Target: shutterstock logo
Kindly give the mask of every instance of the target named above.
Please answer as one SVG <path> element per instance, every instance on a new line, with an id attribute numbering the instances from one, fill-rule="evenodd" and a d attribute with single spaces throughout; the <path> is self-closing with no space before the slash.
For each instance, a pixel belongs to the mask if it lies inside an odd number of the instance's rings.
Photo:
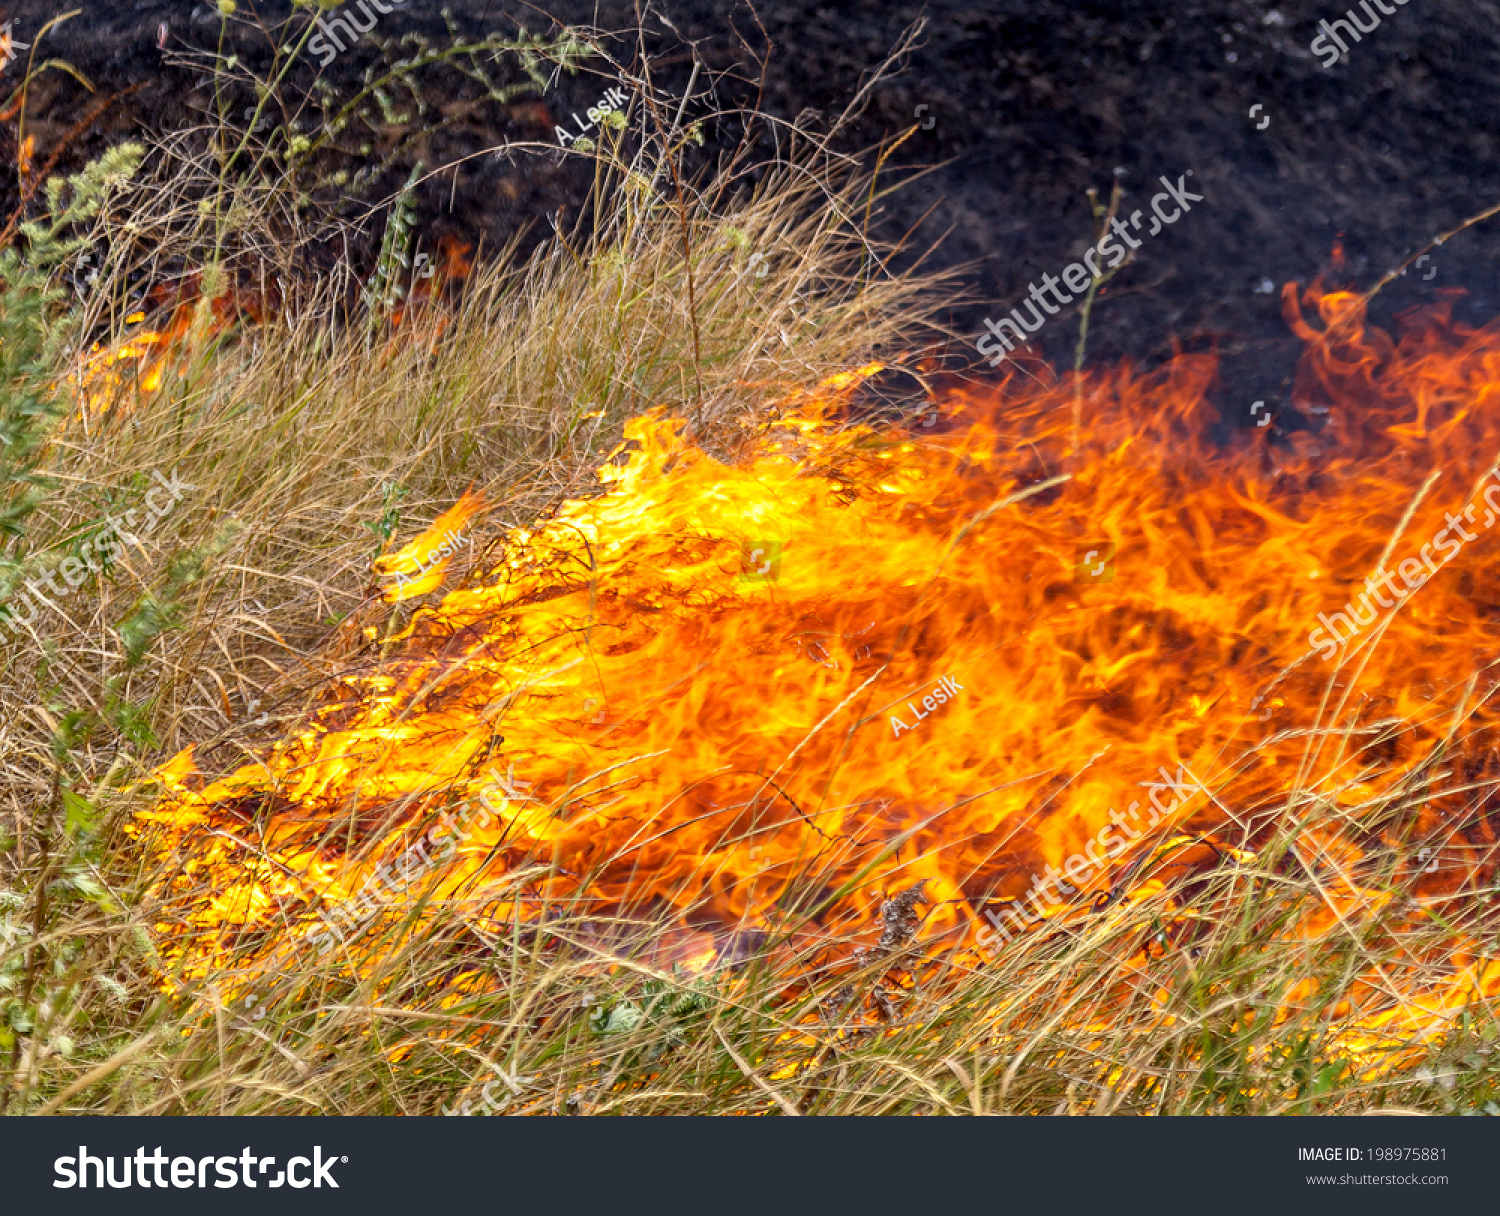
<path id="1" fill-rule="evenodd" d="M 0 30 L 0 71 L 8 66 L 16 57 L 16 51 L 29 49 L 30 44 L 21 43 L 15 40 L 13 34 L 14 20 L 6 22 Z"/>
<path id="2" fill-rule="evenodd" d="M 240 1156 L 166 1157 L 158 1145 L 150 1156 L 142 1146 L 133 1155 L 99 1157 L 90 1155 L 86 1146 L 80 1146 L 76 1156 L 59 1156 L 53 1164 L 58 1178 L 52 1185 L 56 1189 L 88 1188 L 91 1169 L 96 1187 L 122 1189 L 138 1187 L 207 1188 L 210 1166 L 217 1175 L 211 1186 L 225 1190 L 241 1185 L 252 1189 L 262 1184 L 274 1189 L 288 1184 L 294 1188 L 340 1187 L 331 1172 L 336 1163 L 348 1162 L 348 1155 L 323 1157 L 321 1146 L 314 1146 L 313 1157 L 295 1156 L 268 1178 L 277 1158 L 273 1156 L 257 1158 L 250 1147 L 245 1147 Z M 117 1159 L 120 1164 L 120 1178 L 115 1177 Z M 169 1170 L 170 1182 L 163 1172 Z"/>

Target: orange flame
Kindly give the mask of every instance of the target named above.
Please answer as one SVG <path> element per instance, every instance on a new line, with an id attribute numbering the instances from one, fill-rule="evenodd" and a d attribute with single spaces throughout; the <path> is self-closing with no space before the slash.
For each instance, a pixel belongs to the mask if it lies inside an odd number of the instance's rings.
<path id="1" fill-rule="evenodd" d="M 472 541 L 467 535 L 472 520 L 482 512 L 484 505 L 483 496 L 467 491 L 458 502 L 441 515 L 419 536 L 397 552 L 377 559 L 374 565 L 377 574 L 396 577 L 398 582 L 384 589 L 386 602 L 394 603 L 416 598 L 433 590 L 441 584 L 453 557 L 460 548 Z"/>
<path id="2" fill-rule="evenodd" d="M 209 300 L 206 322 L 195 332 L 194 325 L 201 306 L 200 273 L 192 272 L 174 285 L 160 284 L 148 292 L 147 306 L 154 310 L 172 308 L 162 328 L 140 329 L 110 346 L 94 343 L 79 372 L 68 375 L 64 381 L 84 416 L 96 417 L 159 391 L 169 370 L 183 371 L 198 344 L 221 333 L 242 317 L 254 323 L 261 321 L 268 304 L 275 305 L 274 285 L 268 302 L 255 293 L 232 289 Z M 146 311 L 137 311 L 126 318 L 126 325 L 142 325 L 146 320 Z"/>
<path id="3" fill-rule="evenodd" d="M 414 264 L 411 283 L 404 299 L 392 308 L 390 318 L 393 328 L 401 330 L 412 318 L 431 315 L 435 302 L 441 301 L 447 288 L 465 283 L 473 270 L 472 245 L 445 234 L 438 238 L 435 260 L 419 254 L 420 271 Z M 433 331 L 440 332 L 447 326 L 447 317 L 439 310 L 432 318 Z"/>
<path id="4" fill-rule="evenodd" d="M 163 854 L 189 859 L 165 888 L 180 920 L 162 926 L 190 976 L 225 963 L 260 926 L 312 942 L 325 932 L 322 914 L 375 892 L 491 897 L 474 927 L 488 933 L 563 901 L 608 915 L 646 909 L 666 926 L 678 957 L 699 967 L 731 958 L 745 936 L 775 929 L 800 943 L 868 934 L 886 895 L 922 882 L 930 909 L 919 934 L 931 950 L 972 942 L 991 914 L 1029 904 L 1044 919 L 1095 898 L 1139 898 L 1207 867 L 1240 864 L 1288 816 L 1290 790 L 1340 809 L 1350 830 L 1300 832 L 1295 849 L 1325 876 L 1326 913 L 1299 928 L 1309 942 L 1346 916 L 1375 917 L 1391 904 L 1369 881 L 1374 860 L 1393 856 L 1431 915 L 1458 914 L 1495 872 L 1493 659 L 1500 642 L 1500 563 L 1484 483 L 1500 455 L 1500 325 L 1472 332 L 1436 308 L 1394 339 L 1367 326 L 1359 297 L 1312 290 L 1323 329 L 1303 321 L 1294 290 L 1285 297 L 1294 329 L 1308 342 L 1292 400 L 1320 429 L 1252 428 L 1227 445 L 1210 439 L 1215 358 L 1184 353 L 1152 372 L 1126 366 L 1043 382 L 1014 373 L 1000 386 L 949 385 L 935 395 L 936 424 L 886 430 L 858 420 L 859 389 L 876 364 L 776 403 L 743 460 L 727 465 L 684 439 L 682 423 L 657 413 L 630 422 L 597 497 L 569 502 L 533 528 L 512 530 L 499 564 L 416 615 L 383 657 L 331 684 L 303 727 L 237 770 L 208 783 L 185 756 L 158 774 L 167 795 L 137 823 Z M 1397 570 L 1467 509 L 1481 511 L 1468 546 L 1328 662 L 1309 636 L 1383 570 Z M 1373 979 L 1359 1025 L 1401 1035 L 1436 1032 L 1473 997 L 1500 991 L 1500 972 L 1473 942 L 1459 943 L 1445 988 L 1400 994 Z M 1404 835 L 1363 827 L 1371 808 L 1440 752 L 1446 776 L 1414 808 Z M 404 571 L 478 507 L 468 496 L 381 570 Z M 1105 863 L 1067 869 L 1076 896 L 1044 906 L 1037 884 L 1116 836 Z M 1194 778 L 1184 797 L 1157 799 L 1161 770 Z M 811 876 L 826 897 L 812 911 L 786 901 Z M 1156 805 L 1149 827 L 1129 804 Z M 1073 448 L 1075 403 L 1086 425 Z M 1171 855 L 1149 878 L 1145 860 Z"/>

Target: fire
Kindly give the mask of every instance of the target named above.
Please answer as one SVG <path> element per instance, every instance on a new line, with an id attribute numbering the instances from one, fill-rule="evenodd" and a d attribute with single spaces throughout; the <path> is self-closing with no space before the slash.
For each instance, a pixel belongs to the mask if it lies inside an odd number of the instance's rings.
<path id="1" fill-rule="evenodd" d="M 444 233 L 437 241 L 436 259 L 423 254 L 417 254 L 412 270 L 410 287 L 402 301 L 390 309 L 390 324 L 398 332 L 418 318 L 430 318 L 433 332 L 441 332 L 448 322 L 443 310 L 435 307 L 455 288 L 466 283 L 473 269 L 473 246 Z"/>
<path id="2" fill-rule="evenodd" d="M 194 352 L 238 322 L 259 325 L 280 307 L 280 294 L 273 282 L 264 297 L 259 291 L 233 287 L 213 297 L 204 309 L 200 273 L 195 270 L 173 284 L 157 284 L 147 294 L 147 309 L 131 314 L 125 322 L 135 330 L 112 344 L 94 343 L 79 370 L 64 381 L 84 417 L 98 417 L 122 406 L 123 402 L 157 393 L 169 371 L 184 372 Z M 447 326 L 447 316 L 440 306 L 445 288 L 464 284 L 472 271 L 472 246 L 445 235 L 438 240 L 436 261 L 424 257 L 405 299 L 390 310 L 388 320 L 394 330 L 410 329 L 417 318 L 427 319 L 433 338 Z M 148 313 L 162 319 L 159 328 L 146 326 Z M 396 349 L 397 339 L 393 336 L 389 349 Z"/>
<path id="3" fill-rule="evenodd" d="M 661 955 L 697 969 L 730 964 L 767 937 L 804 945 L 873 942 L 888 897 L 921 884 L 920 942 L 930 956 L 959 950 L 981 966 L 1044 924 L 1177 889 L 1218 868 L 1249 865 L 1273 833 L 1291 831 L 1295 858 L 1318 874 L 1325 907 L 1292 935 L 1310 946 L 1342 922 L 1441 916 L 1461 922 L 1495 872 L 1493 657 L 1500 648 L 1500 566 L 1489 493 L 1500 448 L 1500 325 L 1470 331 L 1436 308 L 1392 337 L 1368 325 L 1360 297 L 1287 288 L 1288 319 L 1307 344 L 1292 399 L 1317 430 L 1256 427 L 1215 439 L 1215 358 L 1183 353 L 1154 371 L 1128 366 L 1060 378 L 1013 372 L 1001 385 L 944 384 L 915 423 L 898 430 L 861 421 L 861 386 L 883 369 L 874 364 L 771 402 L 728 462 L 689 442 L 680 421 L 657 412 L 627 424 L 624 444 L 599 472 L 601 491 L 506 537 L 501 557 L 431 603 L 324 689 L 302 726 L 238 769 L 210 780 L 186 752 L 157 773 L 165 794 L 134 826 L 173 867 L 159 890 L 171 912 L 159 926 L 185 977 L 347 937 L 421 893 L 462 908 L 480 938 L 564 906 L 609 923 L 628 916 L 661 924 Z M 1472 936 L 1456 931 L 1444 986 L 1410 990 L 1372 971 L 1367 1002 L 1337 1012 L 1365 1035 L 1435 1034 L 1469 1002 L 1500 990 L 1500 974 Z M 1412 558 L 1430 572 L 1334 656 L 1312 638 L 1319 625 Z M 478 508 L 468 499 L 382 569 L 403 570 Z M 1373 812 L 1424 772 L 1431 779 L 1397 832 Z M 1474 538 L 1446 565 L 1419 556 L 1457 517 Z M 991 920 L 1024 906 L 1015 938 L 996 943 Z M 1344 826 L 1295 828 L 1316 802 Z M 1183 916 L 1210 915 L 1182 894 Z"/>
<path id="4" fill-rule="evenodd" d="M 161 386 L 168 364 L 168 348 L 172 340 L 170 333 L 151 329 L 142 329 L 110 348 L 94 343 L 82 373 L 67 377 L 67 384 L 81 404 L 82 412 L 89 416 L 101 415 L 113 407 L 127 388 L 133 388 L 139 393 L 154 394 Z M 144 314 L 132 314 L 131 323 L 139 324 L 145 320 Z"/>
<path id="5" fill-rule="evenodd" d="M 455 552 L 462 546 L 472 520 L 484 509 L 482 496 L 467 492 L 455 506 L 446 511 L 419 537 L 395 553 L 376 560 L 376 574 L 395 577 L 397 581 L 385 588 L 385 598 L 392 603 L 417 598 L 441 586 Z"/>
<path id="6" fill-rule="evenodd" d="M 145 302 L 153 314 L 166 314 L 160 328 L 147 327 L 147 310 L 137 311 L 126 318 L 127 327 L 139 327 L 112 345 L 94 343 L 79 372 L 67 376 L 65 382 L 84 417 L 98 417 L 122 406 L 128 397 L 136 400 L 157 393 L 169 371 L 183 371 L 195 350 L 206 340 L 224 331 L 240 317 L 260 321 L 262 314 L 261 302 L 251 293 L 230 291 L 213 298 L 203 310 L 199 273 L 192 273 L 174 285 L 161 284 L 151 289 Z"/>

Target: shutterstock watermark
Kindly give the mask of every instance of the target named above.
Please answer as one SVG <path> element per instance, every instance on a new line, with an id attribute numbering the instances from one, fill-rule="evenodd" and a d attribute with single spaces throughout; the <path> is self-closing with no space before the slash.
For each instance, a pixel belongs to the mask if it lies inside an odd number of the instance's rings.
<path id="1" fill-rule="evenodd" d="M 266 1177 L 276 1162 L 275 1156 L 258 1157 L 248 1145 L 239 1156 L 167 1157 L 158 1145 L 150 1156 L 142 1146 L 132 1155 L 98 1157 L 90 1154 L 86 1146 L 80 1146 L 76 1155 L 60 1156 L 54 1160 L 55 1189 L 88 1188 L 91 1169 L 96 1189 L 152 1188 L 207 1189 L 210 1166 L 216 1176 L 211 1186 L 222 1190 L 242 1186 L 253 1189 L 262 1184 L 273 1189 L 289 1184 L 293 1189 L 330 1187 L 340 1189 L 332 1173 L 333 1165 L 348 1162 L 348 1155 L 324 1156 L 320 1145 L 315 1145 L 311 1156 L 292 1156 L 283 1168 Z M 120 1179 L 116 1179 L 116 1160 L 120 1162 Z"/>
<path id="2" fill-rule="evenodd" d="M 67 593 L 57 585 L 59 574 L 69 588 L 75 588 L 123 555 L 126 543 L 140 545 L 143 538 L 126 529 L 135 528 L 139 511 L 130 508 L 122 517 L 107 516 L 103 527 L 76 552 L 62 559 L 56 566 L 26 580 L 23 590 L 0 609 L 0 624 L 16 635 L 36 621 L 42 606 L 56 608 L 42 593 L 42 586 L 61 599 Z M 151 475 L 159 484 L 148 491 L 145 500 L 147 516 L 142 526 L 143 535 L 149 538 L 159 521 L 169 513 L 186 491 L 197 488 L 180 480 L 174 468 L 169 479 L 154 469 Z M 29 614 L 22 617 L 18 610 L 23 603 L 29 607 Z M 158 505 L 157 494 L 165 494 L 165 500 Z"/>
<path id="3" fill-rule="evenodd" d="M 388 3 L 377 0 L 360 0 L 357 9 L 369 23 L 362 26 L 354 14 L 356 6 L 352 4 L 319 17 L 315 23 L 319 32 L 308 41 L 308 50 L 319 57 L 319 67 L 325 67 L 347 48 L 339 35 L 339 31 L 348 36 L 351 47 L 374 28 L 380 16 L 387 15 L 398 7 L 399 0 Z"/>
<path id="4" fill-rule="evenodd" d="M 1132 251 L 1144 243 L 1131 237 L 1131 231 L 1140 232 L 1143 211 L 1136 210 L 1127 225 L 1118 218 L 1112 220 L 1111 230 L 1085 253 L 1082 263 L 1069 264 L 1060 278 L 1044 273 L 1041 288 L 1029 283 L 1030 298 L 1024 301 L 1030 314 L 1030 323 L 1023 317 L 1019 306 L 996 322 L 986 317 L 984 324 L 989 333 L 977 339 L 976 349 L 980 357 L 990 359 L 989 366 L 996 367 L 1013 351 L 1013 341 L 1005 332 L 1007 326 L 1016 340 L 1023 343 L 1077 294 L 1085 294 L 1092 281 L 1102 278 L 1106 270 L 1114 269 L 1126 256 L 1126 249 L 1115 241 L 1117 235 Z M 1189 210 L 1192 202 L 1203 201 L 1204 197 L 1187 191 L 1185 179 L 1193 173 L 1189 169 L 1174 186 L 1166 176 L 1159 178 L 1165 189 L 1150 201 L 1155 218 L 1147 235 L 1154 236 Z M 1102 270 L 1096 259 L 1100 256 L 1110 258 Z M 1048 302 L 1048 291 L 1057 303 Z M 1069 292 L 1060 290 L 1065 285 Z"/>
<path id="5" fill-rule="evenodd" d="M 740 582 L 775 582 L 779 577 L 783 547 L 780 541 L 761 540 L 757 541 L 742 540 L 741 547 Z"/>
<path id="6" fill-rule="evenodd" d="M 524 1088 L 533 1082 L 534 1077 L 518 1075 L 512 1077 L 491 1063 L 490 1068 L 498 1074 L 498 1079 L 489 1081 L 480 1093 L 481 1112 L 505 1113 L 514 1099 L 520 1097 Z M 455 1107 L 441 1106 L 442 1116 L 473 1116 L 476 1112 L 474 1098 L 466 1098 Z M 498 1094 L 491 1092 L 503 1082 L 510 1094 Z"/>
<path id="7" fill-rule="evenodd" d="M 486 774 L 488 781 L 473 799 L 464 799 L 451 815 L 445 811 L 438 816 L 440 822 L 393 860 L 379 864 L 355 894 L 328 910 L 320 910 L 316 918 L 320 930 L 310 940 L 320 957 L 335 943 L 345 943 L 360 934 L 385 908 L 408 897 L 415 886 L 479 832 L 511 811 L 512 802 L 520 804 L 524 813 L 527 804 L 545 805 L 525 792 L 531 783 L 515 780 L 513 768 L 503 775 L 494 767 Z M 242 994 L 225 1010 L 234 1029 L 263 1034 L 278 1042 L 282 1034 L 274 1020 L 266 1021 L 280 995 L 274 989 L 277 977 L 271 976 Z"/>
<path id="8" fill-rule="evenodd" d="M 1446 526 L 1420 548 L 1421 561 L 1410 557 L 1399 564 L 1397 572 L 1404 587 L 1395 583 L 1390 572 L 1380 569 L 1364 580 L 1364 590 L 1338 612 L 1318 614 L 1320 625 L 1309 633 L 1308 642 L 1326 660 L 1334 656 L 1340 647 L 1354 640 L 1362 629 L 1374 623 L 1380 612 L 1370 601 L 1372 596 L 1380 607 L 1392 609 L 1411 592 L 1420 588 L 1461 552 L 1465 544 L 1477 539 L 1478 534 L 1466 531 L 1461 521 L 1473 523 L 1476 503 L 1471 502 L 1464 507 L 1461 517 L 1445 511 Z M 1500 490 L 1500 470 L 1492 470 L 1490 476 L 1496 478 L 1484 490 L 1485 517 L 1480 527 L 1488 531 L 1500 515 L 1500 504 L 1493 498 Z M 1377 588 L 1377 584 L 1396 598 L 1388 600 Z M 1348 636 L 1340 636 L 1339 623 L 1348 631 Z M 1441 562 L 1433 558 L 1434 547 L 1441 556 Z M 1364 612 L 1357 611 L 1355 604 L 1363 604 Z M 1320 642 L 1317 637 L 1326 632 L 1327 636 Z"/>
<path id="9" fill-rule="evenodd" d="M 15 40 L 13 34 L 13 27 L 17 21 L 11 20 L 6 22 L 0 30 L 0 71 L 9 66 L 14 60 L 18 51 L 30 49 L 30 44 L 21 43 Z"/>
<path id="10" fill-rule="evenodd" d="M 1308 46 L 1311 52 L 1321 58 L 1325 55 L 1330 57 L 1320 65 L 1326 69 L 1334 66 L 1342 55 L 1347 55 L 1349 47 L 1336 31 L 1339 26 L 1356 43 L 1361 42 L 1361 35 L 1372 33 L 1381 23 L 1381 14 L 1393 15 L 1398 11 L 1383 0 L 1373 0 L 1380 12 L 1373 11 L 1372 0 L 1363 0 L 1361 6 L 1371 22 L 1367 27 L 1358 19 L 1356 7 L 1348 10 L 1345 18 L 1337 18 L 1332 21 L 1322 20 L 1319 24 L 1320 35 Z M 1393 0 L 1396 5 L 1404 6 L 1409 0 Z"/>
<path id="11" fill-rule="evenodd" d="M 950 676 L 944 676 L 938 682 L 934 692 L 923 697 L 921 703 L 925 713 L 914 705 L 912 701 L 907 701 L 907 707 L 913 715 L 914 721 L 912 725 L 908 725 L 898 716 L 892 716 L 890 722 L 893 728 L 893 738 L 899 737 L 903 730 L 910 732 L 914 730 L 915 726 L 951 699 L 956 699 L 958 693 L 964 690 L 964 686 L 960 685 Z"/>
<path id="12" fill-rule="evenodd" d="M 1139 801 L 1131 801 L 1125 814 L 1110 808 L 1107 822 L 1085 845 L 1084 850 L 1069 857 L 1061 867 L 1047 866 L 1042 875 L 1033 875 L 1030 891 L 1005 910 L 1003 917 L 988 909 L 983 912 L 994 928 L 979 933 L 978 944 L 985 949 L 994 948 L 999 938 L 1008 943 L 1015 932 L 1023 931 L 1044 919 L 1049 911 L 1061 905 L 1104 869 L 1106 863 L 1123 855 L 1129 847 L 1157 825 L 1163 817 L 1181 806 L 1204 787 L 1182 765 L 1174 779 L 1163 766 L 1159 771 L 1162 783 L 1140 783 L 1148 792 L 1152 809 L 1149 820 L 1143 829 L 1137 830 Z M 1169 791 L 1174 799 L 1168 805 L 1158 801 L 1158 793 Z M 1029 901 L 1034 915 L 1026 915 Z M 1057 894 L 1049 893 L 1056 886 Z"/>
<path id="13" fill-rule="evenodd" d="M 512 800 L 522 803 L 538 802 L 524 791 L 530 788 L 529 782 L 515 780 L 513 770 L 503 774 L 492 768 L 488 773 L 489 781 L 477 794 L 478 806 L 466 798 L 456 810 L 456 818 L 443 811 L 438 817 L 440 822 L 393 861 L 380 864 L 352 898 L 338 905 L 331 914 L 318 913 L 325 930 L 312 940 L 320 953 L 356 934 L 386 906 L 399 899 L 432 869 L 453 856 L 461 846 L 508 811 Z"/>
<path id="14" fill-rule="evenodd" d="M 629 95 L 621 88 L 611 86 L 595 104 L 587 109 L 586 116 L 589 120 L 587 124 L 581 122 L 576 111 L 570 116 L 579 130 L 579 134 L 574 134 L 561 125 L 555 126 L 555 133 L 561 147 L 567 147 L 570 143 L 586 136 L 589 131 L 594 129 L 616 112 L 624 110 Z"/>
<path id="15" fill-rule="evenodd" d="M 1113 542 L 1079 543 L 1075 549 L 1074 582 L 1078 584 L 1114 582 L 1116 547 Z"/>
<path id="16" fill-rule="evenodd" d="M 472 545 L 472 535 L 466 536 L 462 530 L 457 531 L 450 529 L 444 533 L 442 540 L 428 549 L 424 556 L 418 559 L 414 572 L 399 574 L 395 586 L 398 592 L 403 591 L 410 585 L 423 579 L 431 569 L 456 554 L 463 545 Z"/>

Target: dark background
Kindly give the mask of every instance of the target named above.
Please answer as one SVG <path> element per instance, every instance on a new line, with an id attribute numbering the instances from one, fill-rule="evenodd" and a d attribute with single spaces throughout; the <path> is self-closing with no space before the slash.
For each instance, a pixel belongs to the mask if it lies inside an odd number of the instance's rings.
<path id="1" fill-rule="evenodd" d="M 726 0 L 660 0 L 645 23 L 662 84 L 682 86 L 691 67 L 690 40 L 711 69 L 737 68 L 741 81 L 721 84 L 720 105 L 752 101 L 757 69 L 744 43 L 770 55 L 762 108 L 783 117 L 840 112 L 910 24 L 926 15 L 924 41 L 838 143 L 850 152 L 875 147 L 913 125 L 919 104 L 936 123 L 903 144 L 892 167 L 939 166 L 887 205 L 878 225 L 892 239 L 918 224 L 919 245 L 938 243 L 935 264 L 963 267 L 968 303 L 956 300 L 950 321 L 966 338 L 1022 300 L 1029 282 L 1060 271 L 1090 243 L 1089 186 L 1106 198 L 1116 169 L 1128 192 L 1125 211 L 1148 207 L 1157 177 L 1195 171 L 1190 186 L 1207 200 L 1143 246 L 1094 309 L 1089 359 L 1161 359 L 1179 342 L 1216 344 L 1223 354 L 1223 405 L 1282 394 L 1298 348 L 1281 317 L 1280 284 L 1317 275 L 1342 237 L 1347 283 L 1364 289 L 1441 233 L 1500 199 L 1496 91 L 1500 75 L 1500 4 L 1492 0 L 1409 0 L 1329 70 L 1308 49 L 1320 19 L 1341 16 L 1343 0 L 1094 3 L 1077 0 L 933 0 L 929 4 L 768 2 L 751 7 Z M 50 35 L 44 48 L 73 62 L 104 92 L 141 84 L 70 142 L 65 163 L 81 160 L 139 127 L 167 129 L 197 122 L 210 96 L 201 73 L 165 67 L 157 42 L 164 21 L 174 50 L 215 45 L 219 19 L 208 5 L 174 0 L 87 2 L 86 13 Z M 496 249 L 521 230 L 532 244 L 585 205 L 587 167 L 525 158 L 472 160 L 422 192 L 423 226 Z M 420 149 L 429 168 L 510 139 L 552 140 L 552 125 L 588 108 L 609 82 L 580 74 L 508 107 L 458 104 L 473 93 L 461 78 L 433 78 L 433 113 L 448 116 Z M 635 25 L 634 3 L 409 1 L 324 71 L 337 88 L 354 88 L 378 41 L 418 29 L 441 41 L 446 7 L 462 32 L 554 28 L 549 18 L 623 32 Z M 1458 315 L 1477 323 L 1496 312 L 1500 216 L 1462 235 L 1376 299 L 1377 321 L 1461 287 Z M 79 86 L 54 73 L 28 103 L 40 158 L 84 113 L 90 99 Z M 1070 362 L 1078 324 L 1070 309 L 1043 328 L 1039 344 L 1054 362 Z M 20 0 L 5 14 L 21 18 L 16 37 L 28 42 L 52 10 Z M 366 198 L 386 197 L 406 175 L 393 169 Z M 739 130 L 710 129 L 708 153 L 734 142 Z"/>
<path id="2" fill-rule="evenodd" d="M 710 1195 L 717 1211 L 736 1216 L 777 1206 L 792 1213 L 914 1209 L 932 1205 L 935 1184 L 926 1169 L 894 1167 L 947 1156 L 984 1167 L 959 1169 L 943 1188 L 959 1205 L 1047 1210 L 1067 1202 L 1060 1179 L 1118 1186 L 1170 1216 L 1209 1209 L 1219 1216 L 1356 1212 L 1366 1216 L 1444 1208 L 1482 1212 L 1492 1196 L 1492 1130 L 1479 1119 L 1392 1117 L 1376 1118 L 1309 1117 L 1261 1119 L 1190 1116 L 1170 1119 L 890 1119 L 744 1120 L 676 1119 L 666 1130 L 653 1118 L 526 1119 L 343 1117 L 191 1118 L 146 1117 L 14 1119 L 7 1121 L 6 1198 L 17 1211 L 168 1216 L 182 1213 L 381 1216 L 443 1208 L 504 1213 L 562 1205 L 564 1211 L 612 1208 L 622 1194 L 659 1195 L 672 1204 Z M 86 1149 L 95 1156 L 132 1157 L 139 1146 L 168 1156 L 239 1155 L 246 1148 L 282 1163 L 317 1144 L 325 1156 L 349 1156 L 332 1170 L 340 1189 L 217 1189 L 54 1189 L 56 1159 Z M 1307 1175 L 1445 1176 L 1447 1185 L 1311 1186 Z M 1439 1148 L 1446 1156 L 1436 1164 L 1371 1165 L 1373 1148 Z M 1361 1146 L 1360 1164 L 1299 1162 L 1299 1149 Z M 736 1168 L 736 1153 L 775 1163 L 776 1173 Z M 664 1136 L 673 1142 L 670 1161 L 661 1149 Z"/>

